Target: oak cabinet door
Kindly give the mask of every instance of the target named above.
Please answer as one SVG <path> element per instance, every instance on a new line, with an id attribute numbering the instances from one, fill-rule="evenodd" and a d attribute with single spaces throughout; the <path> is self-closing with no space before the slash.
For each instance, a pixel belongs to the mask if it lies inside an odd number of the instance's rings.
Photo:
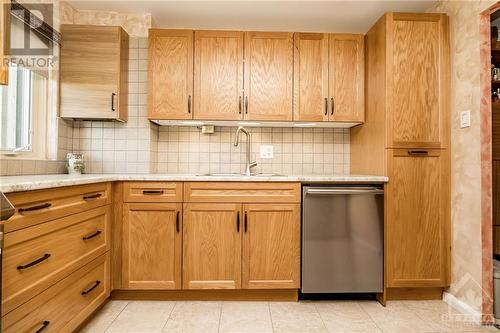
<path id="1" fill-rule="evenodd" d="M 190 30 L 174 30 L 152 29 L 149 32 L 149 68 L 148 72 L 149 80 L 149 96 L 148 106 L 150 119 L 192 119 L 193 115 L 192 105 L 193 91 L 193 72 L 194 32 Z"/>
<path id="2" fill-rule="evenodd" d="M 328 34 L 306 33 L 295 33 L 294 38 L 294 99 L 295 103 L 293 121 L 328 121 Z"/>
<path id="3" fill-rule="evenodd" d="M 243 32 L 219 31 L 195 31 L 194 93 L 195 119 L 212 120 L 237 120 L 242 119 L 243 105 Z"/>
<path id="4" fill-rule="evenodd" d="M 449 283 L 450 239 L 450 207 L 449 154 L 446 150 L 416 150 L 398 149 L 391 150 L 388 164 L 389 172 L 389 182 L 386 189 L 386 241 L 387 283 L 388 287 L 446 287 Z"/>
<path id="5" fill-rule="evenodd" d="M 244 212 L 243 239 L 242 287 L 249 289 L 266 289 L 299 288 L 300 282 L 300 204 L 248 204 L 243 207 Z"/>
<path id="6" fill-rule="evenodd" d="M 250 120 L 287 121 L 292 121 L 293 97 L 293 33 L 268 32 L 245 32 L 245 107 L 244 118 Z"/>
<path id="7" fill-rule="evenodd" d="M 183 289 L 239 289 L 241 285 L 241 204 L 184 204 L 183 252 Z"/>
<path id="8" fill-rule="evenodd" d="M 388 144 L 390 148 L 409 148 L 413 147 L 442 148 L 447 147 L 448 109 L 449 62 L 448 64 L 449 50 L 447 20 L 446 16 L 429 15 L 427 19 L 421 16 L 415 18 L 410 14 L 394 14 L 387 28 L 389 36 L 387 62 L 388 93 L 387 100 L 389 127 L 389 140 Z"/>
<path id="9" fill-rule="evenodd" d="M 61 117 L 84 119 L 116 119 L 126 121 L 127 115 L 128 57 L 129 47 L 128 36 L 122 28 L 109 26 L 73 25 L 62 25 L 61 30 L 64 42 L 61 48 L 61 99 L 60 103 Z"/>
<path id="10" fill-rule="evenodd" d="M 182 204 L 168 203 L 131 203 L 124 204 L 123 215 L 123 282 L 125 288 L 134 289 L 181 289 L 182 211 Z"/>
<path id="11" fill-rule="evenodd" d="M 329 121 L 364 122 L 364 39 L 363 35 L 340 34 L 331 34 L 329 37 L 329 94 L 330 98 L 329 113 Z"/>

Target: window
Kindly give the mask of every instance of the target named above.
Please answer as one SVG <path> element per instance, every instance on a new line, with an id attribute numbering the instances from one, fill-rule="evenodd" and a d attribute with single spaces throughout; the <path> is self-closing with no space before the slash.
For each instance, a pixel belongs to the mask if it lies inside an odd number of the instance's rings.
<path id="1" fill-rule="evenodd" d="M 45 143 L 46 137 L 45 133 L 47 109 L 47 93 L 48 79 L 44 76 L 34 71 L 18 66 L 11 66 L 9 69 L 9 85 L 0 87 L 0 104 L 1 108 L 0 117 L 0 147 L 3 155 L 12 156 L 21 155 L 25 158 L 45 159 Z"/>

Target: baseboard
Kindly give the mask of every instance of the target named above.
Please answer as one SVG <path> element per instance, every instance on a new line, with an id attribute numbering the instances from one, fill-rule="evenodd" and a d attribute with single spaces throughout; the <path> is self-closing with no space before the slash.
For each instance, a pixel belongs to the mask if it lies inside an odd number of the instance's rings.
<path id="1" fill-rule="evenodd" d="M 467 304 L 460 300 L 450 293 L 446 292 L 443 292 L 443 301 L 449 305 L 456 310 L 465 315 L 472 320 L 475 324 L 482 324 L 482 315 L 479 311 L 475 310 Z"/>
<path id="2" fill-rule="evenodd" d="M 211 300 L 256 301 L 298 301 L 298 289 L 249 290 L 238 289 L 240 290 L 113 290 L 111 294 L 111 299 L 116 300 Z"/>
<path id="3" fill-rule="evenodd" d="M 423 287 L 419 288 L 386 288 L 386 299 L 389 300 L 441 300 L 442 298 L 443 288 L 437 287 Z"/>

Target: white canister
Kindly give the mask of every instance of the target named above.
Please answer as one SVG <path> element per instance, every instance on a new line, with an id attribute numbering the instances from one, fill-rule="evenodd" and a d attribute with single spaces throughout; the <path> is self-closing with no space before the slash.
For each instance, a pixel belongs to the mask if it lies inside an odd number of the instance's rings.
<path id="1" fill-rule="evenodd" d="M 67 169 L 69 174 L 81 174 L 83 173 L 85 169 L 84 160 L 83 154 L 68 153 L 67 156 L 67 164 L 66 162 Z"/>

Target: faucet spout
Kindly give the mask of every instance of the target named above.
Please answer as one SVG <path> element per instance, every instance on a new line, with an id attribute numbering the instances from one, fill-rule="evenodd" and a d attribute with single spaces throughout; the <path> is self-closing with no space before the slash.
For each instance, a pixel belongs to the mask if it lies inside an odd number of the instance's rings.
<path id="1" fill-rule="evenodd" d="M 247 138 L 246 145 L 246 166 L 245 175 L 250 176 L 251 174 L 250 169 L 253 167 L 257 166 L 257 162 L 255 161 L 251 162 L 250 160 L 251 144 L 251 133 L 243 127 L 239 126 L 236 132 L 234 144 L 235 147 L 239 145 L 239 140 L 240 134 L 241 132 L 245 134 Z"/>

